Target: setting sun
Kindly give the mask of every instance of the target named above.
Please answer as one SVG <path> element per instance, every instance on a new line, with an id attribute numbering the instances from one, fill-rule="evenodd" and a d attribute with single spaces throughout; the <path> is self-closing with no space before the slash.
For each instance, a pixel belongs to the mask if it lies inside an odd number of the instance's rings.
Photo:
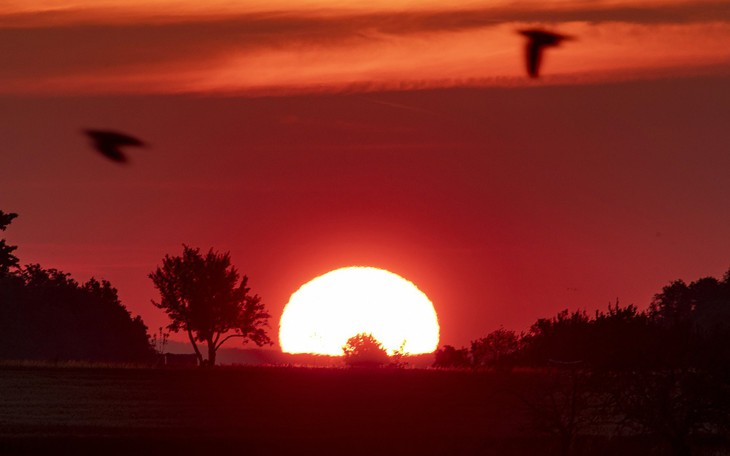
<path id="1" fill-rule="evenodd" d="M 426 295 L 411 282 L 391 272 L 371 267 L 346 267 L 329 272 L 308 282 L 292 295 L 282 315 L 279 335 L 282 351 L 290 353 L 311 353 L 327 355 L 342 355 L 342 349 L 348 338 L 360 333 L 371 333 L 390 353 L 402 347 L 405 354 L 416 354 L 434 352 L 439 342 L 439 325 L 433 305 Z"/>

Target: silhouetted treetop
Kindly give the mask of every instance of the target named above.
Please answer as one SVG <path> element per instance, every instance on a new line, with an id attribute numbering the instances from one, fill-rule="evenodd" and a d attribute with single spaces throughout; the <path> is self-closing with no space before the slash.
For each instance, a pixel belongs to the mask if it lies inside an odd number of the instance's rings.
<path id="1" fill-rule="evenodd" d="M 648 313 L 652 322 L 659 330 L 663 348 L 659 353 L 664 355 L 664 364 L 674 366 L 694 367 L 703 366 L 714 371 L 722 370 L 724 375 L 730 377 L 730 335 L 730 270 L 721 280 L 711 277 L 701 278 L 687 285 L 683 280 L 674 281 L 655 296 Z"/>
<path id="2" fill-rule="evenodd" d="M 18 272 L 18 276 L 22 279 L 26 286 L 42 289 L 48 288 L 63 289 L 71 291 L 76 290 L 79 286 L 78 282 L 73 279 L 70 274 L 54 268 L 45 269 L 39 264 L 28 264 Z"/>
<path id="3" fill-rule="evenodd" d="M 520 347 L 520 338 L 515 331 L 507 330 L 502 327 L 488 334 L 486 337 L 472 341 L 470 351 L 472 362 L 475 367 L 503 367 L 512 362 Z"/>
<path id="4" fill-rule="evenodd" d="M 684 281 L 678 280 L 663 288 L 662 293 L 656 294 L 648 312 L 652 319 L 666 326 L 684 326 L 691 325 L 698 315 L 704 312 L 709 308 L 730 305 L 730 272 L 727 272 L 722 281 L 712 277 L 701 278 L 687 285 Z"/>
<path id="5" fill-rule="evenodd" d="M 0 230 L 4 231 L 7 227 L 17 215 L 16 213 L 5 213 L 4 211 L 0 210 Z"/>
<path id="6" fill-rule="evenodd" d="M 533 362 L 544 363 L 552 361 L 567 362 L 584 361 L 588 355 L 590 334 L 590 319 L 584 310 L 579 310 L 571 313 L 566 309 L 551 318 L 540 318 L 533 324 L 528 333 L 523 339 L 527 353 L 526 354 Z"/>
<path id="7" fill-rule="evenodd" d="M 19 264 L 19 260 L 13 253 L 17 248 L 17 246 L 12 246 L 7 244 L 5 239 L 0 239 L 0 278 L 1 278 L 9 274 L 11 268 L 17 268 Z M 14 213 L 6 213 L 0 210 L 0 230 L 5 231 L 7 227 L 18 215 Z"/>

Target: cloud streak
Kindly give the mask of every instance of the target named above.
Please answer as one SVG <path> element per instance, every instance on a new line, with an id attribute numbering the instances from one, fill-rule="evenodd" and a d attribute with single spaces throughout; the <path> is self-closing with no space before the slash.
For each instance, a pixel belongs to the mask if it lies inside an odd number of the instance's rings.
<path id="1" fill-rule="evenodd" d="M 535 24 L 577 33 L 581 40 L 560 53 L 580 63 L 567 65 L 571 73 L 626 72 L 628 61 L 646 71 L 650 62 L 658 68 L 677 66 L 715 67 L 730 63 L 730 52 L 725 44 L 730 38 L 730 5 L 726 1 L 638 6 L 580 2 L 528 8 L 508 5 L 462 9 L 424 9 L 408 11 L 358 11 L 326 10 L 237 13 L 231 14 L 162 16 L 136 11 L 113 15 L 103 11 L 73 10 L 0 12 L 0 90 L 6 92 L 140 92 L 255 91 L 265 88 L 295 88 L 313 90 L 329 87 L 380 85 L 396 87 L 420 85 L 471 84 L 520 77 L 519 55 L 522 43 L 513 32 L 518 25 Z M 601 62 L 589 64 L 592 54 L 611 50 Z M 690 59 L 685 55 L 689 43 L 698 57 Z"/>

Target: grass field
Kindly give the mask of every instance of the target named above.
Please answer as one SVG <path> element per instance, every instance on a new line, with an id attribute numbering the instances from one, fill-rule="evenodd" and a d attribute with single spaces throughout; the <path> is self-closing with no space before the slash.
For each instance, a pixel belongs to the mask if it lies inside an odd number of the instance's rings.
<path id="1" fill-rule="evenodd" d="M 519 397 L 523 392 L 540 390 L 541 379 L 537 373 L 503 373 L 406 369 L 396 370 L 321 369 L 262 367 L 204 369 L 150 369 L 7 367 L 0 369 L 0 454 L 115 454 L 360 455 L 381 454 L 414 455 L 491 455 L 558 454 L 553 436 L 537 433 Z M 585 454 L 647 454 L 648 445 L 640 441 L 616 445 L 608 441 Z"/>

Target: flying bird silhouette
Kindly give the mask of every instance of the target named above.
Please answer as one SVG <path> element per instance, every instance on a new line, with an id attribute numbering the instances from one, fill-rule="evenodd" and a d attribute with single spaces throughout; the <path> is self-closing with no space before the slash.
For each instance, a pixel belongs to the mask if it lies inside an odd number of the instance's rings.
<path id="1" fill-rule="evenodd" d="M 526 29 L 517 31 L 528 39 L 525 49 L 525 53 L 528 75 L 533 78 L 539 77 L 539 70 L 543 52 L 545 47 L 556 47 L 560 45 L 562 41 L 574 39 L 569 36 L 546 31 L 538 29 Z"/>
<path id="2" fill-rule="evenodd" d="M 110 160 L 120 163 L 125 163 L 129 160 L 120 148 L 124 146 L 133 146 L 142 147 L 146 144 L 139 139 L 123 133 L 107 130 L 99 130 L 87 129 L 83 132 L 91 138 L 93 146 L 96 150 Z"/>

